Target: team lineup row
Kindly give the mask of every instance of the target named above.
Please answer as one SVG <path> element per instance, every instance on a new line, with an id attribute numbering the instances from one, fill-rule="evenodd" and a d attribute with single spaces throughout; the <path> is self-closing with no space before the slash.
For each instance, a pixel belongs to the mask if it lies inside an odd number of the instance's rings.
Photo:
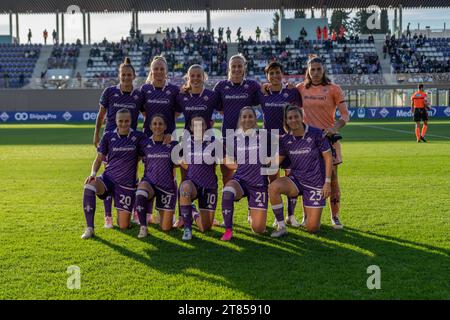
<path id="1" fill-rule="evenodd" d="M 341 88 L 329 82 L 320 58 L 313 57 L 309 60 L 305 80 L 296 87 L 283 85 L 283 68 L 278 62 L 272 62 L 266 68 L 268 83 L 261 86 L 256 82 L 245 78 L 246 62 L 244 56 L 238 55 L 230 58 L 228 80 L 219 81 L 212 91 L 204 88 L 204 82 L 207 76 L 200 65 L 191 65 L 186 76 L 186 84 L 181 88 L 171 85 L 167 78 L 167 65 L 163 57 L 155 57 L 151 63 L 148 82 L 139 89 L 133 89 L 134 69 L 128 60 L 120 66 L 120 85 L 106 88 L 102 95 L 93 141 L 99 153 L 92 167 L 92 172 L 85 182 L 83 206 L 88 227 L 81 238 L 91 238 L 94 234 L 95 195 L 102 199 L 113 199 L 118 212 L 118 223 L 121 228 L 128 228 L 133 210 L 137 213 L 141 227 L 138 237 L 147 236 L 147 215 L 150 200 L 156 199 L 156 209 L 160 212 L 161 228 L 168 231 L 172 226 L 178 198 L 180 216 L 174 226 L 184 227 L 183 240 L 192 238 L 192 220 L 196 221 L 200 231 L 207 231 L 216 222 L 214 218 L 218 190 L 216 164 L 192 161 L 198 152 L 194 145 L 201 146 L 201 153 L 205 153 L 213 142 L 205 137 L 205 131 L 213 126 L 212 116 L 215 109 L 223 114 L 222 131 L 226 144 L 240 145 L 232 156 L 219 160 L 222 173 L 222 208 L 225 230 L 222 240 L 232 239 L 233 203 L 248 196 L 250 220 L 253 232 L 260 233 L 265 231 L 269 198 L 279 227 L 271 236 L 278 237 L 287 233 L 285 224 L 281 194 L 288 195 L 288 223 L 299 227 L 294 215 L 295 203 L 299 195 L 303 197 L 304 224 L 311 233 L 319 229 L 322 210 L 329 195 L 333 227 L 343 228 L 339 219 L 340 195 L 336 166 L 342 162 L 339 142 L 332 139 L 348 120 L 348 113 Z M 247 161 L 251 152 L 270 145 L 260 139 L 255 108 L 260 104 L 263 117 L 263 128 L 277 132 L 279 140 L 278 152 L 256 162 Z M 191 132 L 181 143 L 184 151 L 182 161 L 175 161 L 171 155 L 178 142 L 168 138 L 175 128 L 175 120 L 182 113 L 185 119 L 185 129 Z M 268 175 L 261 173 L 263 168 L 274 163 L 286 169 L 286 176 L 280 178 L 278 172 Z M 143 158 L 145 169 L 136 191 L 136 173 L 139 157 Z M 179 166 L 181 171 L 181 183 L 178 189 L 174 177 L 174 166 Z M 139 111 L 144 115 L 143 133 L 136 130 Z M 105 211 L 105 226 L 112 227 L 112 216 Z M 100 142 L 100 129 L 106 116 L 105 132 Z M 101 176 L 95 177 L 105 159 L 105 170 Z M 335 122 L 334 115 L 338 107 L 342 117 Z M 198 199 L 199 213 L 191 204 Z M 227 136 L 227 130 L 237 130 L 233 136 Z M 245 161 L 236 161 L 240 156 Z"/>

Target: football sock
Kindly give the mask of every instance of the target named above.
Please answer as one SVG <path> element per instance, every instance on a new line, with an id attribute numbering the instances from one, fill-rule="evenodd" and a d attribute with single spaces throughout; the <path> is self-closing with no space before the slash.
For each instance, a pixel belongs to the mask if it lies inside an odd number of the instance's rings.
<path id="1" fill-rule="evenodd" d="M 277 205 L 272 205 L 272 208 L 277 221 L 278 222 L 284 222 L 284 217 L 283 210 L 284 212 L 283 203 L 281 203 Z"/>
<path id="2" fill-rule="evenodd" d="M 293 216 L 295 212 L 296 202 L 297 204 L 297 199 L 295 198 L 288 198 L 287 208 L 287 212 L 289 217 Z"/>
<path id="3" fill-rule="evenodd" d="M 232 229 L 233 222 L 234 200 L 235 196 L 233 192 L 225 190 L 223 191 L 222 202 L 222 214 L 224 221 L 226 230 L 227 229 Z"/>
<path id="4" fill-rule="evenodd" d="M 105 212 L 105 217 L 111 217 L 112 215 L 112 196 L 108 196 L 105 200 L 103 200 Z"/>
<path id="5" fill-rule="evenodd" d="M 87 225 L 89 227 L 94 228 L 94 217 L 96 206 L 96 190 L 95 186 L 89 185 L 85 185 L 83 197 L 83 207 Z"/>
<path id="6" fill-rule="evenodd" d="M 140 226 L 147 226 L 147 221 L 146 217 L 148 205 L 148 193 L 144 190 L 137 190 L 136 195 L 136 210 L 138 214 Z"/>
<path id="7" fill-rule="evenodd" d="M 183 217 L 184 223 L 185 228 L 192 229 L 192 205 L 180 205 L 180 215 Z"/>
<path id="8" fill-rule="evenodd" d="M 421 136 L 424 137 L 425 137 L 425 136 L 427 129 L 427 125 L 424 124 L 422 128 Z"/>
<path id="9" fill-rule="evenodd" d="M 416 126 L 415 131 L 416 136 L 417 140 L 420 140 L 420 126 Z"/>

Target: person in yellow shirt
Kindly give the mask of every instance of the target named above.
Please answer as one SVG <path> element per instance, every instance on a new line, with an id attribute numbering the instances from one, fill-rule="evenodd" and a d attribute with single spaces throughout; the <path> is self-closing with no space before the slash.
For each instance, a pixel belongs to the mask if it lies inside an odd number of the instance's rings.
<path id="1" fill-rule="evenodd" d="M 424 91 L 424 87 L 423 84 L 418 84 L 418 90 L 411 97 L 411 111 L 414 115 L 414 121 L 416 122 L 415 131 L 418 144 L 420 141 L 427 142 L 425 139 L 425 135 L 427 130 L 428 115 L 427 111 L 430 109 L 429 104 L 427 99 L 427 95 Z M 423 126 L 421 131 L 420 129 L 420 122 L 423 121 Z"/>

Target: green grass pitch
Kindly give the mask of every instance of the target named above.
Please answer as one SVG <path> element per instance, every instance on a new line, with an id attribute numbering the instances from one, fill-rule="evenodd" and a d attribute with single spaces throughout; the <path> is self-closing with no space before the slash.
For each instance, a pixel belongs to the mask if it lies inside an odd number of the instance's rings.
<path id="1" fill-rule="evenodd" d="M 450 215 L 450 121 L 430 121 L 427 137 L 431 143 L 415 143 L 412 122 L 355 122 L 342 129 L 344 162 L 339 168 L 342 193 L 342 220 L 346 229 L 339 231 L 331 229 L 329 207 L 324 210 L 321 233 L 312 236 L 300 229 L 289 228 L 289 235 L 281 239 L 270 239 L 274 217 L 269 209 L 268 232 L 265 236 L 253 235 L 246 221 L 247 204 L 245 199 L 236 205 L 235 224 L 235 238 L 229 244 L 219 241 L 223 229 L 217 227 L 203 235 L 194 227 L 194 239 L 187 243 L 181 241 L 181 229 L 165 233 L 156 226 L 149 226 L 149 238 L 137 240 L 138 226 L 124 232 L 117 229 L 107 230 L 103 228 L 103 204 L 97 200 L 96 238 L 86 241 L 80 239 L 85 223 L 82 208 L 83 182 L 88 173 L 96 152 L 91 144 L 93 125 L 0 125 L 0 205 L 0 299 L 410 299 L 449 299 L 450 261 L 449 223 Z M 368 277 L 367 268 L 376 264 L 381 270 L 381 290 L 368 290 L 366 283 Z M 81 290 L 67 289 L 67 267 L 77 265 L 81 271 Z M 219 201 L 216 217 L 222 221 Z M 300 219 L 300 210 L 298 205 L 296 215 Z"/>

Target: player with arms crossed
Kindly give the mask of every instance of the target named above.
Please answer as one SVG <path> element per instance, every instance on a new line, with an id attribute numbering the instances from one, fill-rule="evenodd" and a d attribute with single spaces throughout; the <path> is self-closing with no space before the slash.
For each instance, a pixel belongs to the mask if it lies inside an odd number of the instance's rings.
<path id="1" fill-rule="evenodd" d="M 114 197 L 114 203 L 118 211 L 117 219 L 120 229 L 127 229 L 130 225 L 131 212 L 133 208 L 135 197 L 136 175 L 139 158 L 145 139 L 145 135 L 141 132 L 131 129 L 131 123 L 132 119 L 130 111 L 124 108 L 116 112 L 116 119 L 117 129 L 105 132 L 98 147 L 98 154 L 92 166 L 91 174 L 85 181 L 83 200 L 83 205 L 87 226 L 85 231 L 82 236 L 82 240 L 90 238 L 94 235 L 94 217 L 96 206 L 96 194 L 100 199 L 104 199 L 110 195 Z M 109 159 L 102 175 L 97 178 L 96 175 L 102 164 L 102 160 L 105 156 Z"/>
<path id="2" fill-rule="evenodd" d="M 289 197 L 295 197 L 302 196 L 304 211 L 308 217 L 306 225 L 307 230 L 312 233 L 317 232 L 320 226 L 321 213 L 326 204 L 325 199 L 330 195 L 331 187 L 332 159 L 331 147 L 327 139 L 322 135 L 322 130 L 303 124 L 302 110 L 295 106 L 288 106 L 285 112 L 285 124 L 286 128 L 289 133 L 282 137 L 280 144 L 279 156 L 277 158 L 277 163 L 282 163 L 286 158 L 289 159 L 291 172 L 289 176 L 278 178 L 269 185 L 269 198 L 278 226 L 277 230 L 270 235 L 273 237 L 280 237 L 288 233 L 284 221 L 283 204 L 281 196 L 283 194 Z"/>
<path id="3" fill-rule="evenodd" d="M 233 223 L 234 207 L 234 203 L 240 200 L 244 197 L 248 197 L 248 205 L 250 212 L 250 218 L 252 230 L 256 233 L 263 234 L 266 228 L 268 197 L 267 188 L 268 184 L 268 180 L 267 176 L 262 174 L 261 170 L 265 162 L 260 160 L 259 153 L 260 146 L 259 139 L 259 135 L 257 127 L 257 116 L 253 107 L 247 106 L 240 110 L 238 130 L 234 139 L 234 159 L 227 157 L 224 162 L 232 170 L 236 170 L 233 176 L 226 184 L 223 189 L 222 200 L 222 213 L 226 230 L 221 239 L 225 241 L 231 240 L 233 233 L 232 229 Z"/>
<path id="4" fill-rule="evenodd" d="M 423 84 L 418 84 L 418 90 L 411 97 L 411 111 L 414 116 L 414 121 L 416 122 L 415 131 L 417 142 L 420 143 L 421 141 L 426 142 L 425 135 L 427 130 L 428 116 L 427 110 L 429 110 L 429 104 L 427 99 L 427 95 L 424 91 L 424 87 Z M 423 126 L 420 132 L 420 122 L 423 121 Z"/>
<path id="5" fill-rule="evenodd" d="M 96 121 L 93 139 L 93 144 L 97 149 L 99 144 L 101 127 L 106 117 L 106 126 L 104 131 L 112 131 L 116 129 L 116 114 L 118 110 L 125 108 L 129 110 L 131 115 L 131 127 L 134 131 L 137 129 L 139 113 L 142 112 L 144 115 L 143 102 L 143 97 L 140 90 L 133 88 L 133 82 L 136 77 L 135 70 L 131 63 L 130 59 L 126 58 L 119 68 L 119 85 L 106 88 L 103 92 L 100 98 L 100 104 Z M 112 217 L 112 197 L 108 197 L 104 200 L 105 212 L 105 228 L 113 228 Z M 109 159 L 104 158 L 105 166 L 108 160 Z"/>
<path id="6" fill-rule="evenodd" d="M 297 88 L 301 95 L 303 104 L 303 120 L 306 125 L 317 128 L 322 129 L 326 135 L 332 139 L 346 124 L 349 120 L 349 115 L 342 89 L 337 85 L 333 84 L 326 74 L 323 62 L 319 57 L 311 56 L 307 64 L 307 68 L 304 82 L 297 85 Z M 342 163 L 341 143 L 337 141 L 331 144 L 333 155 L 333 170 L 331 178 L 331 194 L 330 198 L 331 218 L 333 228 L 338 229 L 344 228 L 339 217 L 341 194 L 338 179 L 338 165 Z M 335 121 L 336 107 L 340 112 L 340 119 Z M 305 225 L 305 221 L 308 217 L 304 214 L 302 225 Z"/>

